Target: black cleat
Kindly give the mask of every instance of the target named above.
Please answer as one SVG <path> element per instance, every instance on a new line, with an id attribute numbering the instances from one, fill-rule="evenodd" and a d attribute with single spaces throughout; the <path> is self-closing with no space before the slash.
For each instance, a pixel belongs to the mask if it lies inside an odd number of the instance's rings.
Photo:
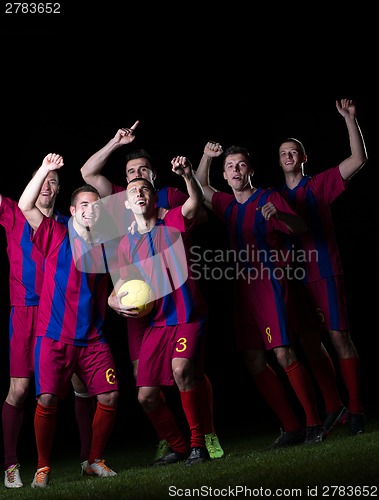
<path id="1" fill-rule="evenodd" d="M 323 424 L 323 429 L 325 436 L 329 435 L 337 424 L 341 424 L 346 423 L 349 417 L 349 413 L 347 409 L 342 405 L 339 409 L 334 412 L 328 413 L 325 418 Z"/>
<path id="2" fill-rule="evenodd" d="M 152 464 L 153 467 L 158 466 L 169 465 L 177 463 L 184 460 L 187 455 L 187 453 L 183 453 L 174 451 L 170 451 L 170 452 L 154 461 Z"/>
<path id="3" fill-rule="evenodd" d="M 273 443 L 270 448 L 272 449 L 276 449 L 285 447 L 292 446 L 303 443 L 305 436 L 305 434 L 303 430 L 292 432 L 286 432 L 281 430 L 281 434 Z"/>
<path id="4" fill-rule="evenodd" d="M 349 429 L 349 434 L 353 436 L 356 435 L 363 434 L 365 431 L 365 417 L 363 413 L 360 413 L 356 414 L 350 414 Z"/>
<path id="5" fill-rule="evenodd" d="M 209 454 L 206 448 L 200 447 L 193 447 L 190 454 L 185 462 L 185 466 L 190 466 L 205 462 L 209 460 L 210 460 Z"/>
<path id="6" fill-rule="evenodd" d="M 324 437 L 323 430 L 321 426 L 322 425 L 314 425 L 312 426 L 308 426 L 306 429 L 306 436 L 304 442 L 305 445 L 309 445 L 318 443 L 323 441 Z"/>

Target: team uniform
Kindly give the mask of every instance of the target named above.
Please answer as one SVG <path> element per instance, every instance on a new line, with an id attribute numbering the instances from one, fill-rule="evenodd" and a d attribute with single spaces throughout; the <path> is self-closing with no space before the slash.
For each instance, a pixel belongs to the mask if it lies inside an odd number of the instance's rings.
<path id="1" fill-rule="evenodd" d="M 130 279 L 138 277 L 148 282 L 152 287 L 156 298 L 154 306 L 146 321 L 144 334 L 139 351 L 139 364 L 137 380 L 137 386 L 174 385 L 171 362 L 173 357 L 183 357 L 194 360 L 199 370 L 203 369 L 203 348 L 207 314 L 206 305 L 196 281 L 191 276 L 191 272 L 188 262 L 188 251 L 182 240 L 182 234 L 188 234 L 196 222 L 184 218 L 181 212 L 181 206 L 168 211 L 163 219 L 159 219 L 153 229 L 145 234 L 136 233 L 126 235 L 120 242 L 118 254 L 121 279 Z M 129 318 L 129 323 L 135 321 Z"/>
<path id="2" fill-rule="evenodd" d="M 31 239 L 33 231 L 20 209 L 17 202 L 7 197 L 2 196 L 0 207 L 0 224 L 4 227 L 7 244 L 7 252 L 9 263 L 9 286 L 10 306 L 9 329 L 9 373 L 11 378 L 26 379 L 32 379 L 34 372 L 34 352 L 40 297 L 44 275 L 44 258 L 41 252 L 32 244 Z M 2 415 L 4 450 L 4 462 L 5 476 L 4 483 L 7 488 L 18 488 L 23 486 L 19 472 L 20 468 L 17 451 L 18 439 L 24 418 L 24 406 L 9 404 L 5 399 L 2 409 Z M 67 224 L 69 218 L 55 211 L 54 216 L 59 223 Z"/>
<path id="3" fill-rule="evenodd" d="M 118 233 L 125 236 L 129 231 L 129 227 L 134 219 L 134 216 L 131 210 L 126 210 L 124 205 L 126 197 L 125 188 L 118 185 L 112 184 L 112 194 L 109 198 L 104 198 L 108 213 L 112 215 L 112 219 L 114 218 Z M 148 318 L 145 317 L 137 319 L 127 319 L 128 341 L 128 345 L 130 360 L 134 361 L 139 359 L 141 344 L 148 322 Z M 157 208 L 165 208 L 169 209 L 183 205 L 189 196 L 177 188 L 166 186 L 157 191 L 158 199 L 156 204 Z"/>
<path id="4" fill-rule="evenodd" d="M 289 246 L 289 237 L 290 231 L 286 225 L 274 216 L 266 220 L 259 209 L 271 201 L 280 213 L 297 215 L 285 200 L 276 190 L 257 188 L 244 203 L 238 203 L 234 195 L 216 191 L 212 197 L 212 210 L 227 226 L 231 247 L 235 252 L 234 260 L 237 270 L 235 282 L 234 313 L 236 344 L 239 351 L 246 352 L 254 350 L 267 351 L 280 347 L 292 347 L 296 341 L 294 334 L 301 334 L 304 318 L 299 318 L 299 312 L 303 308 L 298 306 L 297 298 L 286 273 L 286 268 L 291 269 L 293 259 Z M 322 440 L 322 434 L 311 377 L 302 362 L 296 359 L 283 369 L 305 413 L 306 427 L 305 435 L 301 430 L 301 423 L 289 402 L 284 388 L 276 373 L 266 362 L 265 370 L 253 375 L 257 387 L 280 420 L 284 430 L 273 445 L 274 448 L 300 443 L 313 444 Z"/>
<path id="5" fill-rule="evenodd" d="M 279 211 L 296 215 L 285 200 L 273 190 L 258 188 L 244 204 L 238 203 L 233 195 L 216 191 L 212 198 L 212 210 L 227 226 L 231 247 L 236 253 L 237 278 L 235 282 L 234 318 L 237 346 L 238 350 L 245 351 L 259 349 L 269 350 L 281 346 L 287 346 L 292 343 L 291 334 L 295 327 L 295 315 L 293 311 L 293 297 L 289 290 L 289 283 L 282 270 L 292 262 L 288 253 L 288 235 L 290 231 L 284 223 L 274 217 L 266 220 L 258 208 L 269 202 L 273 203 Z"/>
<path id="6" fill-rule="evenodd" d="M 305 275 L 302 282 L 312 305 L 318 316 L 320 325 L 330 331 L 349 332 L 349 326 L 344 274 L 333 225 L 331 209 L 331 204 L 346 190 L 348 181 L 343 179 L 340 172 L 339 165 L 312 176 L 303 176 L 296 188 L 290 189 L 284 184 L 280 189 L 280 193 L 287 199 L 290 204 L 305 220 L 310 231 L 298 236 L 297 243 L 305 253 L 306 259 L 302 264 Z M 341 375 L 347 389 L 349 417 L 350 418 L 349 431 L 352 436 L 364 432 L 364 419 L 360 389 L 360 364 L 358 355 L 355 353 L 347 358 L 339 356 L 339 366 Z M 346 410 L 340 401 L 339 409 L 335 411 L 326 409 L 327 415 L 324 425 L 327 431 L 331 431 L 336 422 L 341 421 L 346 417 Z"/>
<path id="7" fill-rule="evenodd" d="M 161 306 L 161 313 L 157 307 L 150 315 L 142 318 L 129 318 L 127 322 L 129 354 L 131 361 L 138 361 L 138 371 L 137 386 L 172 386 L 174 382 L 172 371 L 172 357 L 183 357 L 195 360 L 197 374 L 199 378 L 197 387 L 191 391 L 180 393 L 184 412 L 188 420 L 191 432 L 191 446 L 204 445 L 204 439 L 210 458 L 221 458 L 224 454 L 215 431 L 213 420 L 213 399 L 211 382 L 204 372 L 204 336 L 207 329 L 205 303 L 196 304 L 195 300 L 191 306 L 192 299 L 200 299 L 200 292 L 197 287 L 192 298 L 187 289 L 188 283 L 192 288 L 191 278 L 182 289 L 183 296 L 177 291 L 178 306 L 161 297 L 157 303 Z M 121 229 L 119 233 L 126 234 L 123 244 L 133 249 L 132 254 L 141 245 L 136 258 L 139 263 L 138 277 L 147 278 L 143 252 L 149 260 L 154 252 L 166 254 L 168 248 L 182 240 L 186 246 L 176 253 L 189 259 L 186 254 L 191 238 L 192 223 L 184 221 L 180 211 L 166 213 L 164 220 L 158 221 L 153 246 L 146 246 L 148 235 L 130 235 L 129 228 L 133 219 L 132 212 L 124 209 L 121 213 L 125 218 L 115 225 Z M 160 440 L 155 463 L 167 454 L 170 449 L 182 452 L 186 450 L 186 441 L 177 427 L 174 416 L 166 405 L 162 403 L 157 411 L 148 414 Z M 171 209 L 182 206 L 189 197 L 177 188 L 167 186 L 155 191 L 158 197 L 156 208 Z M 107 210 L 117 214 L 116 207 L 125 202 L 125 188 L 113 184 L 112 189 L 113 194 L 107 204 Z M 194 408 L 193 400 L 207 402 L 200 418 Z M 124 254 L 121 249 L 120 262 L 127 263 L 134 262 L 135 256 L 129 253 Z M 177 265 L 170 279 L 174 279 L 180 268 L 187 270 L 187 260 Z M 163 247 L 158 235 L 159 231 L 165 232 L 166 237 Z M 180 240 L 177 232 L 165 226 L 174 226 L 180 229 Z M 149 282 L 157 284 L 157 277 Z M 125 277 L 129 273 L 125 273 L 120 276 Z M 167 264 L 163 262 L 163 270 Z"/>
<path id="8" fill-rule="evenodd" d="M 42 289 L 42 297 L 40 301 L 35 354 L 35 377 L 37 394 L 50 393 L 62 398 L 66 395 L 69 380 L 74 372 L 84 381 L 91 396 L 106 392 L 118 390 L 118 384 L 114 360 L 109 347 L 104 338 L 103 326 L 107 304 L 109 277 L 107 273 L 99 273 L 100 265 L 104 258 L 102 245 L 89 244 L 76 233 L 70 220 L 67 228 L 53 220 L 45 217 L 32 238 L 34 245 L 41 251 L 45 258 L 45 276 Z M 82 272 L 72 254 L 87 256 L 90 263 L 84 266 L 93 265 L 94 272 Z"/>
<path id="9" fill-rule="evenodd" d="M 344 274 L 333 225 L 331 210 L 331 203 L 346 190 L 347 182 L 343 179 L 338 166 L 312 176 L 304 176 L 296 187 L 291 189 L 284 184 L 280 189 L 281 195 L 286 199 L 296 212 L 303 216 L 309 229 L 306 233 L 297 236 L 295 240 L 306 256 L 303 264 L 304 274 L 303 282 L 309 295 L 324 326 L 329 330 L 343 331 L 349 329 L 344 278 Z"/>
<path id="10" fill-rule="evenodd" d="M 9 288 L 11 308 L 9 326 L 9 350 L 10 378 L 32 378 L 34 371 L 34 346 L 39 302 L 44 276 L 44 258 L 41 252 L 32 244 L 31 239 L 33 231 L 20 209 L 17 202 L 3 196 L 0 206 L 0 224 L 5 228 L 7 244 L 7 253 L 10 265 L 9 270 Z M 67 225 L 69 218 L 56 212 L 57 221 L 62 224 Z"/>

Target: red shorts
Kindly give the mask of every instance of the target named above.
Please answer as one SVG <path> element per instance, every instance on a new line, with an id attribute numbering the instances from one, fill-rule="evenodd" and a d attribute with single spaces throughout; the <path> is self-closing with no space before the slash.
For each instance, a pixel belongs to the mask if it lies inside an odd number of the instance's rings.
<path id="1" fill-rule="evenodd" d="M 185 358 L 193 360 L 196 366 L 196 373 L 203 373 L 203 356 L 204 340 L 206 328 L 206 320 L 170 326 L 158 327 L 148 327 L 145 333 L 141 347 L 139 359 L 138 371 L 136 387 L 147 386 L 171 386 L 175 383 L 172 370 L 172 359 L 177 358 Z"/>
<path id="2" fill-rule="evenodd" d="M 348 314 L 347 309 L 345 285 L 343 274 L 326 278 L 306 284 L 305 288 L 323 326 L 325 326 L 328 330 L 345 331 L 349 329 Z"/>
<path id="3" fill-rule="evenodd" d="M 12 306 L 11 309 L 9 325 L 9 352 L 10 378 L 32 378 L 34 371 L 34 355 L 35 337 L 38 313 L 38 306 Z"/>
<path id="4" fill-rule="evenodd" d="M 284 279 L 273 281 L 266 279 L 260 279 L 249 283 L 245 281 L 236 283 L 234 294 L 234 327 L 238 351 L 261 350 L 270 350 L 277 347 L 291 344 L 287 309 L 288 289 L 288 282 Z"/>
<path id="5" fill-rule="evenodd" d="M 319 319 L 309 298 L 305 290 L 303 284 L 296 281 L 289 281 L 288 294 L 286 305 L 287 315 L 291 339 L 295 340 L 305 331 L 315 330 L 321 331 L 319 328 L 320 324 Z"/>
<path id="6" fill-rule="evenodd" d="M 90 396 L 95 396 L 99 394 L 115 391 L 119 389 L 114 360 L 109 346 L 104 343 L 92 344 L 86 347 L 79 347 L 53 340 L 47 337 L 37 337 L 35 351 L 35 373 L 36 395 L 48 393 L 56 395 L 61 399 L 65 398 L 71 385 L 71 377 L 75 373 L 80 377 L 85 385 Z"/>

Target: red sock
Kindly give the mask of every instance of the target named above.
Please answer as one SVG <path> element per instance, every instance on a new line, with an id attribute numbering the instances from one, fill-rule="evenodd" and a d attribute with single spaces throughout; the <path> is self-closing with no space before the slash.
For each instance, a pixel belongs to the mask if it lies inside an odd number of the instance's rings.
<path id="1" fill-rule="evenodd" d="M 5 401 L 3 405 L 2 414 L 3 439 L 4 445 L 4 468 L 6 469 L 9 467 L 18 463 L 17 448 L 18 439 L 23 421 L 24 411 L 23 407 L 18 407 L 11 405 Z"/>
<path id="2" fill-rule="evenodd" d="M 352 414 L 361 413 L 363 412 L 360 390 L 360 365 L 359 358 L 355 357 L 356 358 L 339 359 L 340 370 L 343 380 L 348 392 L 349 402 L 348 409 Z"/>
<path id="3" fill-rule="evenodd" d="M 101 459 L 106 445 L 110 437 L 113 428 L 117 413 L 117 407 L 105 405 L 97 401 L 97 404 L 92 426 L 92 437 L 91 448 L 88 460 L 91 465 L 96 459 Z"/>
<path id="4" fill-rule="evenodd" d="M 47 466 L 50 467 L 51 463 L 51 454 L 54 438 L 56 427 L 57 414 L 58 408 L 55 406 L 46 407 L 37 402 L 37 404 L 34 419 L 34 426 L 36 441 L 38 456 L 37 469 Z"/>
<path id="5" fill-rule="evenodd" d="M 289 397 L 285 389 L 274 370 L 270 366 L 266 366 L 265 370 L 257 375 L 254 376 L 254 380 L 260 392 L 278 417 L 285 432 L 295 432 L 301 430 L 301 423 L 296 415 L 289 402 Z"/>
<path id="6" fill-rule="evenodd" d="M 310 364 L 313 375 L 318 385 L 324 400 L 325 409 L 326 413 L 332 413 L 339 409 L 342 405 L 338 392 L 336 377 L 336 374 L 333 363 L 328 353 L 325 351 L 314 360 L 310 360 Z"/>
<path id="7" fill-rule="evenodd" d="M 299 361 L 295 361 L 285 369 L 287 376 L 294 391 L 304 410 L 306 418 L 306 425 L 309 426 L 320 425 L 321 423 L 317 410 L 316 399 L 311 378 L 303 364 Z"/>
<path id="8" fill-rule="evenodd" d="M 95 399 L 89 396 L 79 396 L 75 394 L 75 414 L 80 436 L 80 457 L 81 463 L 89 458 L 92 439 L 92 427 L 95 410 Z"/>
<path id="9" fill-rule="evenodd" d="M 204 429 L 204 434 L 209 434 L 215 431 L 213 416 L 213 407 L 214 409 L 213 400 L 213 394 L 212 385 L 208 377 L 204 373 L 204 377 L 199 381 L 198 385 L 199 397 L 202 402 L 204 402 L 205 412 L 204 410 L 202 418 Z"/>
<path id="10" fill-rule="evenodd" d="M 161 401 L 157 408 L 151 412 L 146 412 L 147 417 L 148 417 L 157 433 L 159 441 L 160 440 L 166 439 L 170 446 L 171 450 L 181 453 L 187 452 L 188 446 L 184 437 L 176 422 L 174 415 L 163 400 L 161 397 Z"/>
<path id="11" fill-rule="evenodd" d="M 188 391 L 180 392 L 183 409 L 190 429 L 191 437 L 191 447 L 205 447 L 205 442 L 204 421 L 210 422 L 209 409 L 209 404 L 207 400 L 205 402 L 202 398 L 204 395 L 204 391 L 198 386 L 194 386 L 196 387 Z"/>

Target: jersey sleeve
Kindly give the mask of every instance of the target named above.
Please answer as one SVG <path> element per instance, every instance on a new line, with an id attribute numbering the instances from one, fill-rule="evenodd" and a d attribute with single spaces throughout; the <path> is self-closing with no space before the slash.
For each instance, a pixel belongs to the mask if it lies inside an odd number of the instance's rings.
<path id="1" fill-rule="evenodd" d="M 191 228 L 193 224 L 195 219 L 191 220 L 185 218 L 182 214 L 181 210 L 181 206 L 177 207 L 169 210 L 166 214 L 164 218 L 164 224 L 169 227 L 173 227 L 181 232 L 188 232 Z"/>
<path id="2" fill-rule="evenodd" d="M 184 204 L 188 198 L 188 195 L 182 192 L 179 188 L 169 187 L 168 190 L 168 204 L 169 206 L 164 208 L 174 208 L 180 206 Z"/>
<path id="3" fill-rule="evenodd" d="M 330 204 L 339 196 L 345 191 L 348 185 L 348 181 L 343 179 L 339 170 L 339 166 L 331 168 L 313 176 L 310 179 L 310 185 L 312 192 L 314 192 L 317 197 L 324 200 L 325 202 Z"/>
<path id="4" fill-rule="evenodd" d="M 0 209 L 0 223 L 6 230 L 10 230 L 14 226 L 16 217 L 16 211 L 18 207 L 17 203 L 9 198 L 2 196 L 1 200 Z"/>

